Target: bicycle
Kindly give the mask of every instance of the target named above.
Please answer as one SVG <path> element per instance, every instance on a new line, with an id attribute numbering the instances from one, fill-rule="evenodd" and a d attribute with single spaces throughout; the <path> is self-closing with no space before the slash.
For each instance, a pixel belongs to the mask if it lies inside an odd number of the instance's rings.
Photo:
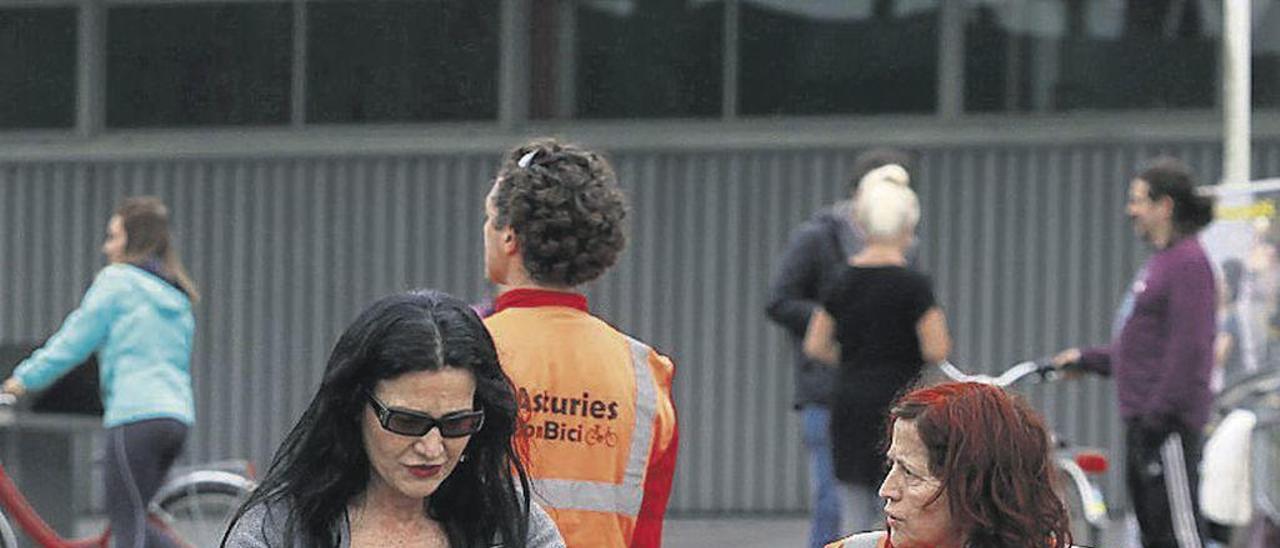
<path id="1" fill-rule="evenodd" d="M 1085 546 L 1097 545 L 1107 522 L 1107 505 L 1101 490 L 1091 477 L 1105 473 L 1109 465 L 1107 457 L 1099 451 L 1075 447 L 1050 430 L 1055 449 L 1054 463 L 1059 475 L 1059 495 L 1067 509 L 1074 543 Z M 1019 362 L 997 376 L 964 373 L 953 364 L 945 361 L 939 364 L 939 369 L 952 380 L 984 383 L 1004 388 L 1034 374 L 1042 383 L 1057 380 L 1062 375 L 1053 364 L 1045 359 Z"/>
<path id="2" fill-rule="evenodd" d="M 167 533 L 182 546 L 195 547 L 217 546 L 231 517 L 256 485 L 248 476 L 252 471 L 238 461 L 228 461 L 219 465 L 175 469 L 150 504 L 148 521 Z M 21 493 L 0 462 L 0 548 L 19 548 L 18 538 L 9 518 L 31 539 L 43 548 L 105 548 L 109 545 L 110 529 L 97 535 L 75 539 L 64 538 L 44 521 Z M 0 393 L 0 427 L 9 426 L 15 423 L 14 396 Z M 249 473 L 241 474 L 232 470 L 243 468 Z"/>

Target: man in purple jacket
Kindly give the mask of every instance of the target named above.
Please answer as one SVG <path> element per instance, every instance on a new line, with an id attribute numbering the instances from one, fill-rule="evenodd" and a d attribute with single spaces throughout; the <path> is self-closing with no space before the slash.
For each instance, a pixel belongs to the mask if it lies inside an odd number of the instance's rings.
<path id="1" fill-rule="evenodd" d="M 1157 158 L 1131 182 L 1127 210 L 1137 235 L 1155 248 L 1155 252 L 1139 272 L 1119 312 L 1110 346 L 1064 350 L 1053 359 L 1059 367 L 1078 365 L 1081 369 L 1116 378 L 1120 413 L 1125 425 L 1127 484 L 1141 532 L 1143 547 L 1200 547 L 1202 535 L 1197 506 L 1198 469 L 1201 453 L 1201 432 L 1209 417 L 1211 404 L 1210 373 L 1213 365 L 1216 295 L 1212 266 L 1196 236 L 1212 219 L 1212 199 L 1196 195 L 1189 169 L 1176 159 Z"/>

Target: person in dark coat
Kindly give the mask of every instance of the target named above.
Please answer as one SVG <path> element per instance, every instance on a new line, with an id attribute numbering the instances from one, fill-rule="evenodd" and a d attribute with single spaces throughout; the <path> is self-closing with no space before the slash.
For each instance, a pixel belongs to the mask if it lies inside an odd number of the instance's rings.
<path id="1" fill-rule="evenodd" d="M 808 547 L 819 548 L 840 535 L 840 505 L 832 464 L 832 448 L 829 434 L 830 422 L 829 397 L 835 374 L 834 369 L 818 364 L 804 355 L 800 345 L 812 315 L 820 306 L 818 302 L 820 291 L 828 282 L 830 273 L 863 247 L 863 239 L 851 222 L 853 193 L 858 183 L 867 172 L 887 164 L 910 165 L 910 158 L 904 151 L 887 148 L 874 148 L 859 154 L 855 160 L 849 186 L 849 198 L 826 207 L 795 229 L 769 286 L 766 312 L 769 319 L 783 328 L 794 345 L 795 385 L 794 408 L 801 413 L 804 448 L 808 454 L 812 517 Z"/>

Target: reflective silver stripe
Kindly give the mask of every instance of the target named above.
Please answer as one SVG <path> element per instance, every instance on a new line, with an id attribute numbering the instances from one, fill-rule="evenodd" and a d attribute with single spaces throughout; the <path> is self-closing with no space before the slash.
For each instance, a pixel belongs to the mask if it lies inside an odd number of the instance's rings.
<path id="1" fill-rule="evenodd" d="M 631 439 L 631 448 L 624 476 L 624 485 L 634 485 L 642 491 L 651 447 L 653 442 L 654 426 L 658 408 L 657 391 L 653 374 L 649 366 L 650 347 L 632 338 L 626 337 L 631 347 L 636 389 L 635 424 Z"/>
<path id="2" fill-rule="evenodd" d="M 1186 463 L 1179 434 L 1173 433 L 1166 440 L 1160 450 L 1164 466 L 1164 480 L 1171 513 L 1170 517 L 1178 546 L 1186 548 L 1201 548 L 1199 534 L 1191 497 L 1188 477 L 1186 471 Z"/>
<path id="3" fill-rule="evenodd" d="M 642 486 L 618 485 L 603 482 L 572 480 L 544 479 L 532 479 L 535 498 L 546 506 L 558 509 L 595 511 L 620 514 L 632 517 L 638 515 L 643 495 Z"/>
<path id="4" fill-rule="evenodd" d="M 650 347 L 627 336 L 627 341 L 630 347 L 635 378 L 635 423 L 632 431 L 630 448 L 621 484 L 593 481 L 554 479 L 533 479 L 535 497 L 547 506 L 554 508 L 615 513 L 633 517 L 638 515 L 644 495 L 644 482 L 654 435 L 654 423 L 658 410 L 658 391 L 649 363 Z"/>

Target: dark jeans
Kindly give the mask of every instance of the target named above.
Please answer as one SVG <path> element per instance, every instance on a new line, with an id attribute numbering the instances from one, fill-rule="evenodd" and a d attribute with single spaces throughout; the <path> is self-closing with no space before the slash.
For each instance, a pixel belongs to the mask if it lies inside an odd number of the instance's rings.
<path id="1" fill-rule="evenodd" d="M 1125 424 L 1127 484 L 1141 532 L 1142 545 L 1146 548 L 1198 548 L 1202 546 L 1203 531 L 1198 508 L 1198 473 L 1202 446 L 1200 434 L 1179 424 L 1153 427 L 1136 420 L 1127 420 Z"/>
<path id="2" fill-rule="evenodd" d="M 105 481 L 107 503 L 113 544 L 117 548 L 130 548 L 175 547 L 179 545 L 164 532 L 147 522 L 148 504 L 163 482 L 168 471 L 181 450 L 187 435 L 188 426 L 174 419 L 153 419 L 113 427 L 107 430 L 106 438 Z"/>

